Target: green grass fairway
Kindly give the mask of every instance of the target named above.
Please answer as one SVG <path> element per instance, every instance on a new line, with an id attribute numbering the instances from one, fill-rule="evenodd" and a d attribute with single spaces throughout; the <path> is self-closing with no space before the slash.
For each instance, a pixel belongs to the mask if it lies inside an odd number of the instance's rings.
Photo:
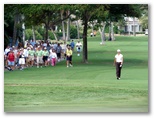
<path id="1" fill-rule="evenodd" d="M 37 69 L 36 67 L 30 68 L 25 69 L 24 71 L 16 70 L 12 72 L 6 71 L 4 73 L 4 111 L 7 112 L 148 112 L 149 105 L 148 88 L 148 36 L 135 36 L 137 37 L 129 36 L 117 36 L 115 41 L 106 41 L 104 46 L 100 45 L 100 37 L 98 36 L 93 38 L 89 37 L 88 40 L 88 64 L 82 63 L 82 56 L 78 57 L 75 51 L 73 57 L 73 68 L 66 68 L 66 61 L 59 62 L 55 67 L 45 67 Z M 117 49 L 121 49 L 122 53 L 124 56 L 124 64 L 123 66 L 121 80 L 117 80 L 115 73 L 115 68 L 113 64 L 114 57 Z"/>

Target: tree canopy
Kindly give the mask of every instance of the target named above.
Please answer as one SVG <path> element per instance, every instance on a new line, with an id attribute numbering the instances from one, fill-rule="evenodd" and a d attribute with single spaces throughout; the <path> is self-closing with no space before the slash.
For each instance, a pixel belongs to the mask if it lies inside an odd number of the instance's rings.
<path id="1" fill-rule="evenodd" d="M 46 31 L 45 40 L 47 40 L 48 36 L 48 30 L 52 30 L 55 25 L 59 25 L 63 21 L 68 20 L 66 19 L 70 18 L 71 14 L 75 15 L 78 19 L 82 20 L 83 28 L 83 62 L 88 62 L 88 52 L 87 37 L 88 23 L 96 20 L 99 25 L 102 21 L 110 22 L 108 21 L 117 21 L 127 16 L 136 17 L 141 17 L 142 13 L 141 7 L 145 10 L 147 6 L 142 5 L 138 4 L 5 4 L 4 7 L 4 27 L 5 32 L 4 37 L 5 35 L 5 40 L 7 40 L 9 36 L 13 38 L 13 42 L 14 44 L 19 34 L 18 33 L 22 28 L 21 29 L 21 25 L 24 21 L 26 27 L 29 27 L 36 26 L 44 24 Z M 145 20 L 145 18 L 143 18 L 143 23 Z M 24 16 L 24 19 L 21 17 Z"/>

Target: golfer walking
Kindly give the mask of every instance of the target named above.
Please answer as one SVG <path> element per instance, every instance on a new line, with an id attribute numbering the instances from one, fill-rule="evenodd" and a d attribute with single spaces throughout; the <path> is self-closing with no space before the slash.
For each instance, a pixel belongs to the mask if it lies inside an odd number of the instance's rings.
<path id="1" fill-rule="evenodd" d="M 116 72 L 117 80 L 120 80 L 121 72 L 122 67 L 123 63 L 123 55 L 121 53 L 120 49 L 118 49 L 117 52 L 116 56 L 115 54 L 114 64 L 116 67 Z"/>

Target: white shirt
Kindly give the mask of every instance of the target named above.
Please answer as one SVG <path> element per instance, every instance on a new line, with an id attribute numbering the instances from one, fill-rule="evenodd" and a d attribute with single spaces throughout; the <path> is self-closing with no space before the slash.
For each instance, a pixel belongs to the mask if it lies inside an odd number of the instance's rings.
<path id="1" fill-rule="evenodd" d="M 81 42 L 77 42 L 76 45 L 76 47 L 81 47 L 82 46 Z"/>
<path id="2" fill-rule="evenodd" d="M 63 53 L 65 53 L 67 48 L 65 44 L 61 45 Z"/>
<path id="3" fill-rule="evenodd" d="M 51 58 L 56 58 L 57 60 L 57 54 L 56 53 L 52 53 L 51 56 Z"/>
<path id="4" fill-rule="evenodd" d="M 44 43 L 43 46 L 46 47 L 47 47 L 47 43 Z"/>
<path id="5" fill-rule="evenodd" d="M 17 57 L 17 49 L 15 49 L 13 50 L 15 57 L 16 59 Z"/>
<path id="6" fill-rule="evenodd" d="M 49 51 L 49 55 L 51 56 L 53 52 L 51 48 Z"/>
<path id="7" fill-rule="evenodd" d="M 23 53 L 25 57 L 28 57 L 29 51 L 26 49 L 25 48 Z"/>
<path id="8" fill-rule="evenodd" d="M 8 49 L 7 47 L 5 50 L 5 55 L 10 51 L 9 47 Z"/>
<path id="9" fill-rule="evenodd" d="M 116 62 L 123 62 L 123 55 L 121 54 L 118 55 L 117 53 L 115 56 Z"/>

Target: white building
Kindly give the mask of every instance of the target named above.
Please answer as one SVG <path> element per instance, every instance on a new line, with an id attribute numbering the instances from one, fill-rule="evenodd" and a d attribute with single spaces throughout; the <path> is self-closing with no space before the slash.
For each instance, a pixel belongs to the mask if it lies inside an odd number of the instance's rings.
<path id="1" fill-rule="evenodd" d="M 130 33 L 128 34 L 133 33 L 134 29 L 134 25 L 135 27 L 135 31 L 136 33 L 143 32 L 143 30 L 138 18 L 127 17 L 123 18 L 125 19 L 125 26 L 121 28 L 125 33 Z"/>

